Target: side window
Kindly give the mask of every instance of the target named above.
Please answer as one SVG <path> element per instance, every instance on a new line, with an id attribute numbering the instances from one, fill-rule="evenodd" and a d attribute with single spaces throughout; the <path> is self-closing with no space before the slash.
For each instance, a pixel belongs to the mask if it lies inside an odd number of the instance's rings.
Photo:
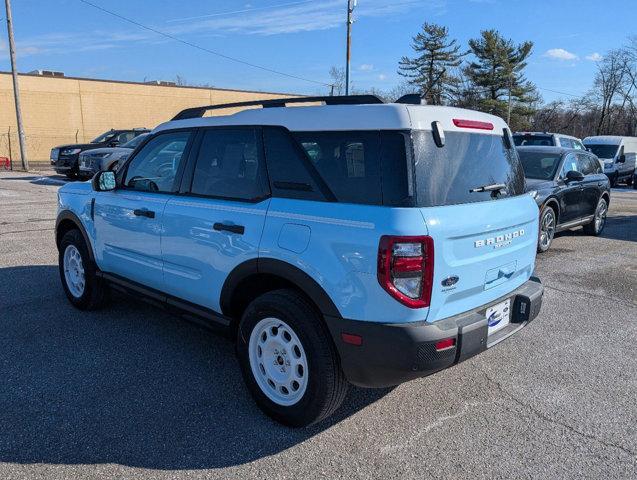
<path id="1" fill-rule="evenodd" d="M 578 140 L 574 140 L 572 141 L 573 145 L 573 148 L 579 150 L 586 150 L 582 142 Z"/>
<path id="2" fill-rule="evenodd" d="M 320 201 L 326 199 L 318 185 L 321 180 L 312 175 L 317 173 L 310 171 L 314 168 L 310 163 L 311 153 L 305 156 L 288 132 L 280 128 L 266 128 L 264 130 L 264 141 L 267 165 L 271 189 L 274 196 L 278 197 Z"/>
<path id="3" fill-rule="evenodd" d="M 577 154 L 578 164 L 578 168 L 580 172 L 584 175 L 589 175 L 594 173 L 594 167 L 590 161 L 589 156 L 582 154 Z"/>
<path id="4" fill-rule="evenodd" d="M 572 140 L 568 138 L 563 137 L 559 137 L 560 146 L 564 148 L 574 148 L 574 145 Z"/>
<path id="5" fill-rule="evenodd" d="M 132 132 L 122 132 L 124 133 L 120 133 L 117 137 L 117 140 L 120 145 L 122 145 L 133 139 L 136 135 Z"/>
<path id="6" fill-rule="evenodd" d="M 183 154 L 192 132 L 185 131 L 160 134 L 150 140 L 132 160 L 128 166 L 125 178 L 124 185 L 129 188 L 142 191 L 159 192 L 167 193 L 176 191 L 176 175 L 182 160 Z"/>
<path id="7" fill-rule="evenodd" d="M 240 128 L 234 129 L 220 128 L 218 129 L 208 129 L 204 131 L 197 157 L 191 190 L 195 194 L 214 197 L 244 200 L 254 200 L 262 198 L 268 194 L 265 167 L 259 139 L 258 130 L 250 128 Z"/>
<path id="8" fill-rule="evenodd" d="M 563 164 L 560 176 L 561 178 L 565 178 L 567 173 L 570 171 L 580 171 L 579 168 L 577 158 L 575 154 L 571 153 L 566 156 Z"/>
<path id="9" fill-rule="evenodd" d="M 321 177 L 332 191 L 339 202 L 378 205 L 382 204 L 382 196 L 380 162 L 380 138 L 378 132 L 355 131 L 357 132 L 294 132 L 294 136 L 306 151 L 312 163 Z"/>

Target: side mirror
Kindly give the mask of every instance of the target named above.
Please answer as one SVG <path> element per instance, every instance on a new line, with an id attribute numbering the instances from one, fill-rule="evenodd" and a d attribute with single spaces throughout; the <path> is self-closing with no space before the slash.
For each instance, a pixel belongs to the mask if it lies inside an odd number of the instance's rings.
<path id="1" fill-rule="evenodd" d="M 115 173 L 111 171 L 101 171 L 96 173 L 92 180 L 92 189 L 95 191 L 110 191 L 115 190 L 117 185 L 116 180 Z"/>
<path id="2" fill-rule="evenodd" d="M 617 159 L 617 163 L 625 163 L 626 159 L 626 158 L 625 154 L 623 154 Z"/>
<path id="3" fill-rule="evenodd" d="M 566 180 L 567 182 L 576 181 L 581 181 L 584 179 L 584 175 L 580 172 L 578 171 L 572 170 L 567 172 L 566 176 Z"/>

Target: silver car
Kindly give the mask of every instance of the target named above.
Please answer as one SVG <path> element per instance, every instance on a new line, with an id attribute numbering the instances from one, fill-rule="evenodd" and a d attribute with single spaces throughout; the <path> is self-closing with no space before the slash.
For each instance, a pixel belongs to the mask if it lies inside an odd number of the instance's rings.
<path id="1" fill-rule="evenodd" d="M 142 143 L 149 133 L 144 133 L 139 135 L 123 145 L 116 147 L 93 149 L 82 152 L 79 156 L 79 176 L 82 178 L 92 178 L 96 172 L 109 170 L 116 171 L 119 166 L 127 159 L 136 147 Z"/>

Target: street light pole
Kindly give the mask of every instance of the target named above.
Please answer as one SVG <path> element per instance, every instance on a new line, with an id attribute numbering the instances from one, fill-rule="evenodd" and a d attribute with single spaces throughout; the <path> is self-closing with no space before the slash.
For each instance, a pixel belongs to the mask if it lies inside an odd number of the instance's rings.
<path id="1" fill-rule="evenodd" d="M 352 15 L 355 8 L 357 4 L 357 0 L 348 0 L 347 11 L 347 33 L 346 56 L 346 67 L 345 90 L 345 94 L 349 96 L 350 76 L 350 71 L 351 49 L 351 29 L 353 22 Z"/>
<path id="2" fill-rule="evenodd" d="M 9 49 L 12 72 L 14 94 L 18 132 L 21 160 L 23 170 L 28 171 L 28 162 L 25 137 L 21 112 L 19 87 L 18 82 L 18 76 L 16 64 L 15 46 L 14 42 L 12 18 L 10 0 L 5 0 L 7 28 L 8 32 Z"/>

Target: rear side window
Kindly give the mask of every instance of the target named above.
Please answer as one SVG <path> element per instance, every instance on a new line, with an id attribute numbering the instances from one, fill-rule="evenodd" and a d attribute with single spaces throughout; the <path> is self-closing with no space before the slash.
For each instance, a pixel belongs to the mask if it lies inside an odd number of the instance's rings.
<path id="1" fill-rule="evenodd" d="M 224 129 L 209 129 L 204 131 L 197 157 L 191 190 L 193 194 L 222 198 L 244 200 L 254 200 L 262 198 L 269 193 L 265 181 L 265 167 L 257 130 L 251 128 L 239 129 Z"/>
<path id="2" fill-rule="evenodd" d="M 571 139 L 563 137 L 560 137 L 559 139 L 560 145 L 561 147 L 566 148 L 575 148 L 574 143 Z"/>
<path id="3" fill-rule="evenodd" d="M 499 135 L 457 132 L 446 132 L 445 147 L 437 148 L 431 131 L 413 131 L 415 166 L 415 180 L 417 205 L 424 207 L 450 205 L 486 201 L 523 194 L 525 185 L 523 170 L 518 158 L 515 148 L 506 148 L 503 137 Z M 481 192 L 472 190 L 503 183 L 505 195 L 498 195 L 488 191 Z"/>
<path id="4" fill-rule="evenodd" d="M 274 196 L 285 198 L 292 198 L 306 200 L 325 200 L 326 196 L 322 191 L 319 184 L 321 180 L 313 169 L 308 158 L 287 131 L 281 128 L 264 128 L 264 144 L 266 153 L 268 173 L 270 182 L 270 187 Z"/>
<path id="5" fill-rule="evenodd" d="M 302 146 L 315 169 L 332 191 L 339 202 L 381 205 L 382 201 L 380 155 L 380 136 L 378 132 L 355 131 L 346 132 L 294 132 L 293 135 Z"/>

